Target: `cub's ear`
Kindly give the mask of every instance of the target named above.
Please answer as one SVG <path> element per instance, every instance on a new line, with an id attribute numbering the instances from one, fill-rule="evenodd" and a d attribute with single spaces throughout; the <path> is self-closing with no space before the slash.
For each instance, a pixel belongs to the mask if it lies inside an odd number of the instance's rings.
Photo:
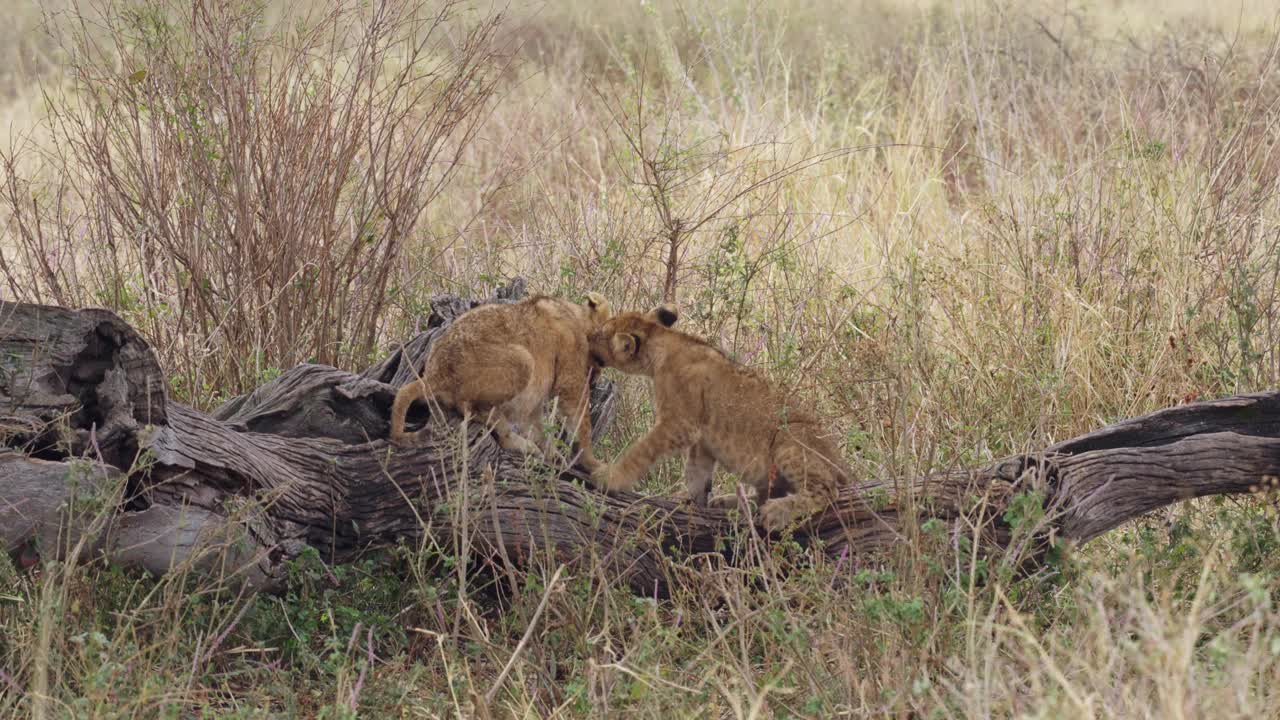
<path id="1" fill-rule="evenodd" d="M 601 324 L 610 318 L 611 314 L 610 306 L 607 299 L 601 294 L 594 292 L 588 292 L 586 295 L 586 304 L 594 321 Z"/>
<path id="2" fill-rule="evenodd" d="M 674 325 L 678 319 L 678 313 L 674 307 L 670 305 L 665 304 L 656 307 L 648 313 L 649 318 L 657 322 L 665 327 L 670 327 Z"/>
<path id="3" fill-rule="evenodd" d="M 638 337 L 631 333 L 618 333 L 613 336 L 611 340 L 611 348 L 615 356 L 621 359 L 628 359 L 634 356 L 638 349 L 640 342 Z"/>

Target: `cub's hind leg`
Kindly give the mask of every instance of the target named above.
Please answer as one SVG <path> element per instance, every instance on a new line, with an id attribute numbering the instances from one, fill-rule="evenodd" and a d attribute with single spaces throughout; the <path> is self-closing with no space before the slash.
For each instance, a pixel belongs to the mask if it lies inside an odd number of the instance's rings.
<path id="1" fill-rule="evenodd" d="M 560 465 L 567 465 L 568 461 L 559 450 L 556 435 L 546 431 L 544 415 L 545 402 L 536 406 L 519 418 L 520 434 L 536 447 L 546 463 Z"/>
<path id="2" fill-rule="evenodd" d="M 511 413 L 511 401 L 526 389 L 533 376 L 534 359 L 526 348 L 512 344 L 489 346 L 476 357 L 469 359 L 469 366 L 455 393 L 464 409 L 484 418 L 485 422 L 493 431 L 501 447 L 526 454 L 541 454 L 541 449 L 513 427 Z"/>
<path id="3" fill-rule="evenodd" d="M 809 492 L 799 492 L 768 500 L 760 510 L 761 522 L 765 529 L 774 532 L 779 532 L 793 522 L 814 515 L 825 507 L 829 501 Z"/>
<path id="4" fill-rule="evenodd" d="M 769 497 L 763 501 L 760 513 L 762 525 L 771 532 L 780 531 L 793 522 L 812 516 L 827 507 L 837 492 L 839 473 L 831 461 L 796 440 L 781 445 L 775 455 L 776 475 L 781 477 L 788 486 L 789 492 L 779 497 Z"/>
<path id="5" fill-rule="evenodd" d="M 485 418 L 486 423 L 493 431 L 501 447 L 527 455 L 543 456 L 543 448 L 538 444 L 514 428 L 504 408 L 498 407 L 491 409 Z"/>
<path id="6" fill-rule="evenodd" d="M 758 491 L 746 492 L 764 486 L 769 482 L 767 468 L 754 464 L 749 466 L 734 469 L 737 481 L 730 492 L 710 497 L 709 502 L 709 507 L 726 510 L 736 509 L 754 513 L 764 499 Z"/>

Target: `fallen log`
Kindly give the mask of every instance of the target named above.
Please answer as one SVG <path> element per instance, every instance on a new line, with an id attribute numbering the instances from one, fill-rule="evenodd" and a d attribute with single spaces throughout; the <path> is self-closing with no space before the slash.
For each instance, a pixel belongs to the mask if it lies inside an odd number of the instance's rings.
<path id="1" fill-rule="evenodd" d="M 9 551 L 65 554 L 69 478 L 91 477 L 93 487 L 110 488 L 109 522 L 88 529 L 71 525 L 71 534 L 97 533 L 85 545 L 123 563 L 162 573 L 184 566 L 243 579 L 258 590 L 283 588 L 289 562 L 311 547 L 330 563 L 341 563 L 370 548 L 430 540 L 444 544 L 464 536 L 478 559 L 516 565 L 547 553 L 566 563 L 594 557 L 640 594 L 666 593 L 673 569 L 691 555 L 708 554 L 739 565 L 752 561 L 739 547 L 752 530 L 733 512 L 697 509 L 674 498 L 600 494 L 576 468 L 549 468 L 502 450 L 482 427 L 433 422 L 420 447 L 402 448 L 387 443 L 387 418 L 396 387 L 412 379 L 439 330 L 478 302 L 440 295 L 422 333 L 362 373 L 304 364 L 207 414 L 170 400 L 156 357 L 138 333 L 111 312 L 0 302 L 0 448 L 0 514 L 0 544 Z M 907 480 L 869 478 L 844 490 L 833 506 L 795 533 L 799 541 L 833 557 L 869 558 L 908 535 L 909 524 L 933 518 L 978 540 L 986 551 L 1017 553 L 1033 564 L 1042 561 L 1052 539 L 1082 543 L 1158 507 L 1189 498 L 1252 491 L 1280 476 L 1280 392 L 1266 392 L 1165 409 L 982 468 L 949 471 Z M 1004 513 L 1017 496 L 1032 497 L 1045 513 L 1033 532 L 1016 532 Z M 610 425 L 616 396 L 609 381 L 595 378 L 591 411 L 597 436 Z M 512 301 L 525 292 L 518 282 L 488 302 Z"/>

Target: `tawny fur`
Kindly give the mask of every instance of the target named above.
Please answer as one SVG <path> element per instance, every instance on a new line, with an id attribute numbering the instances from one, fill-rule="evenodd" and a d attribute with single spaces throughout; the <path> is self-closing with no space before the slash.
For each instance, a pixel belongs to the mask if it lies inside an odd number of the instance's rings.
<path id="1" fill-rule="evenodd" d="M 612 491 L 629 490 L 660 458 L 679 450 L 685 450 L 685 477 L 690 498 L 705 508 L 717 463 L 736 474 L 741 482 L 755 488 L 763 526 L 773 532 L 823 509 L 852 475 L 826 429 L 813 412 L 779 390 L 759 374 L 735 362 L 703 340 L 670 328 L 678 317 L 672 309 L 661 306 L 647 313 L 625 313 L 613 317 L 589 337 L 593 364 L 653 378 L 656 416 L 654 427 L 613 462 L 592 473 L 597 484 Z M 733 494 L 710 499 L 717 507 L 736 502 Z"/>
<path id="2" fill-rule="evenodd" d="M 518 303 L 482 305 L 463 314 L 433 343 L 420 378 L 399 388 L 391 412 L 391 440 L 402 445 L 414 441 L 415 434 L 405 432 L 406 412 L 415 401 L 426 401 L 470 415 L 483 417 L 503 447 L 525 453 L 549 454 L 542 424 L 543 407 L 550 398 L 557 398 L 560 413 L 574 428 L 582 466 L 592 471 L 600 465 L 592 453 L 591 440 L 588 334 L 609 318 L 609 305 L 601 295 L 589 292 L 586 305 L 544 296 L 530 297 Z"/>

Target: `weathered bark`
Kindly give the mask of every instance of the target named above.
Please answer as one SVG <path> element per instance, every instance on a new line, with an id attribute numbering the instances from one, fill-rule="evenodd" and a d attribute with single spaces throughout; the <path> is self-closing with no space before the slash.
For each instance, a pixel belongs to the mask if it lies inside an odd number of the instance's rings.
<path id="1" fill-rule="evenodd" d="M 517 563 L 548 551 L 567 563 L 589 556 L 603 562 L 640 593 L 665 592 L 672 564 L 699 552 L 719 555 L 733 563 L 750 562 L 738 552 L 744 525 L 723 512 L 698 510 L 671 498 L 597 493 L 576 469 L 558 472 L 502 450 L 478 424 L 459 434 L 457 421 L 432 425 L 422 446 L 402 449 L 386 442 L 388 415 L 395 387 L 411 379 L 439 330 L 475 303 L 446 296 L 437 299 L 425 331 L 362 374 L 304 364 L 207 415 L 167 399 L 156 358 L 137 333 L 110 312 L 0 302 L 0 444 L 23 451 L 0 454 L 0 543 L 10 550 L 38 545 L 48 553 L 71 494 L 68 478 L 85 477 L 114 492 L 109 523 L 90 528 L 89 548 L 161 574 L 184 562 L 206 572 L 235 573 L 259 588 L 280 588 L 286 563 L 311 546 L 330 562 L 342 562 L 364 549 L 430 537 L 443 542 L 465 535 L 478 559 Z M 1050 536 L 1081 543 L 1159 506 L 1197 496 L 1247 492 L 1280 472 L 1280 393 L 1269 392 L 1173 408 L 1112 425 L 1030 456 L 898 482 L 872 478 L 844 490 L 835 504 L 798 533 L 804 543 L 820 538 L 822 553 L 868 557 L 903 538 L 906 519 L 938 518 L 958 532 L 976 534 L 988 550 L 1005 551 L 1015 535 L 1002 516 L 1013 495 L 1039 490 L 1047 517 L 1018 553 L 1038 561 Z M 615 403 L 611 384 L 597 379 L 591 404 L 597 433 L 607 430 Z M 509 301 L 524 293 L 518 284 L 494 301 Z M 81 455 L 101 466 L 86 475 Z"/>
<path id="2" fill-rule="evenodd" d="M 166 384 L 155 355 L 134 330 L 109 311 L 93 309 L 74 311 L 54 307 L 0 302 L 0 444 L 43 451 L 60 442 L 70 445 L 58 455 L 84 455 L 90 451 L 110 465 L 127 464 L 136 452 L 136 432 L 141 425 L 165 423 Z"/>

